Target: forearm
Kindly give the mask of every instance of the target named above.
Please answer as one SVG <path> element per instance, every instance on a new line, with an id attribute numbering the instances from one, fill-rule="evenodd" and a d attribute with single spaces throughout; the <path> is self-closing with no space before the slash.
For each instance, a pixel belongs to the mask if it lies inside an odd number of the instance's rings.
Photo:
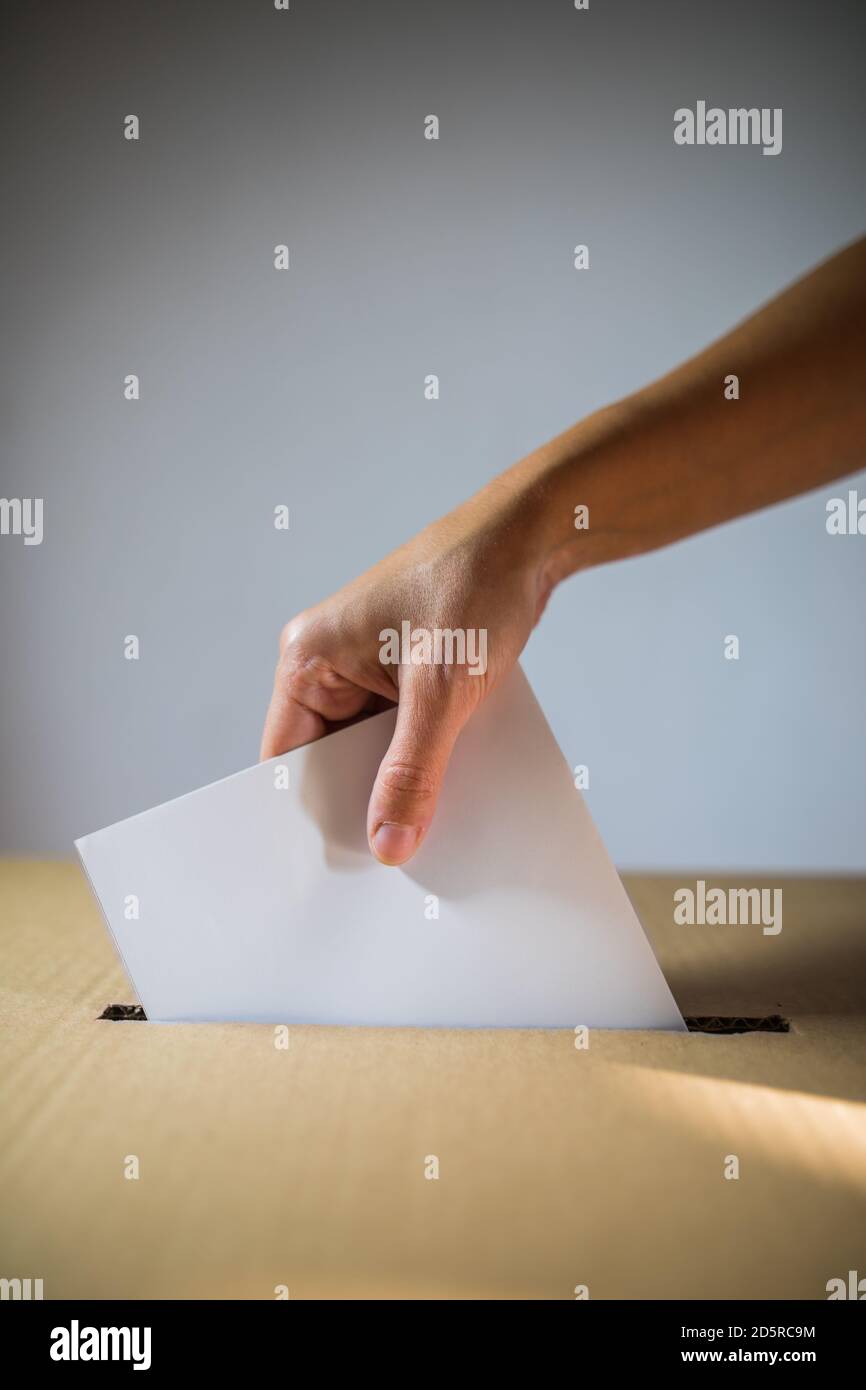
<path id="1" fill-rule="evenodd" d="M 523 515 L 543 564 L 545 590 L 578 569 L 641 553 L 836 479 L 866 464 L 866 241 L 861 241 L 818 268 L 702 353 L 656 383 L 582 422 L 523 460 L 493 485 L 493 495 L 518 526 Z M 739 399 L 725 398 L 725 378 L 738 376 Z M 589 526 L 575 528 L 575 507 L 587 507 Z"/>

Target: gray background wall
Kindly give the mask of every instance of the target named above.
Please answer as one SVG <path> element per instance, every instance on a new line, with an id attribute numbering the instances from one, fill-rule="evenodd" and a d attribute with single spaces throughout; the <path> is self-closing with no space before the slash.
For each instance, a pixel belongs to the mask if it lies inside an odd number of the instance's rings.
<path id="1" fill-rule="evenodd" d="M 0 537 L 0 849 L 69 854 L 72 838 L 254 762 L 280 627 L 527 451 L 586 413 L 670 368 L 866 226 L 864 28 L 860 3 L 596 1 L 582 14 L 567 0 L 498 1 L 295 0 L 286 14 L 266 0 L 39 2 L 6 16 L 3 61 L 2 378 L 0 495 L 45 497 L 45 540 L 39 547 Z M 645 558 L 578 577 L 556 595 L 524 661 L 568 759 L 591 766 L 590 807 L 622 866 L 864 868 L 866 538 L 828 538 L 823 508 L 832 488 Z M 701 98 L 720 105 L 784 107 L 784 150 L 675 148 L 672 111 Z M 591 270 L 574 272 L 571 251 L 576 241 L 590 244 Z M 273 246 L 290 244 L 292 270 L 273 271 Z M 277 502 L 291 505 L 291 532 L 272 529 Z M 721 658 L 727 632 L 741 636 L 740 663 Z M 140 143 L 121 138 L 126 113 L 141 117 Z M 122 399 L 126 373 L 141 375 L 141 401 Z M 141 661 L 123 660 L 125 634 L 140 635 Z M 423 377 L 440 374 L 441 400 L 424 401 Z M 428 112 L 441 118 L 439 143 L 422 138 Z"/>

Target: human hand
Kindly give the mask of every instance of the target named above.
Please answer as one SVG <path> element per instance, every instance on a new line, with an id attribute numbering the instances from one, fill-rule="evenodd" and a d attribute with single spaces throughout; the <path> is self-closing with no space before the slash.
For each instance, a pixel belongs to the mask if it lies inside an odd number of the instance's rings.
<path id="1" fill-rule="evenodd" d="M 430 826 L 452 749 L 464 724 L 517 659 L 545 602 L 544 582 L 514 498 L 493 487 L 440 520 L 331 597 L 291 620 L 282 631 L 274 687 L 260 748 L 263 760 L 310 742 L 356 719 L 398 703 L 397 720 L 392 742 L 380 766 L 369 800 L 367 834 L 372 851 L 383 864 L 400 865 L 413 856 Z"/>

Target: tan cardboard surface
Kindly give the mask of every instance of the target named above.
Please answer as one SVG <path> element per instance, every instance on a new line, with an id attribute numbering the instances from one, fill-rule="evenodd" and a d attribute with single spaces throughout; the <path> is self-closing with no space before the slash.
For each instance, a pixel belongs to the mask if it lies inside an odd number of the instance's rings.
<path id="1" fill-rule="evenodd" d="M 104 1006 L 133 997 L 77 865 L 0 861 L 0 1005 L 3 1019 L 0 1276 L 45 1279 L 45 1297 L 272 1297 L 285 1284 L 293 1297 L 573 1297 L 576 1284 L 588 1285 L 591 1297 L 825 1298 L 826 1280 L 866 1266 L 866 881 L 736 877 L 735 885 L 783 887 L 785 925 L 776 938 L 753 926 L 673 926 L 672 892 L 695 878 L 625 877 L 628 888 L 684 1014 L 786 1014 L 793 1033 L 720 1037 L 592 1032 L 588 1050 L 576 1050 L 571 1032 L 291 1028 L 289 1050 L 276 1050 L 272 1027 L 97 1022 Z M 740 1180 L 724 1180 L 725 1158 L 739 1157 Z M 140 1180 L 123 1177 L 128 1154 L 139 1158 Z M 439 1157 L 439 1180 L 424 1178 L 427 1155 Z"/>

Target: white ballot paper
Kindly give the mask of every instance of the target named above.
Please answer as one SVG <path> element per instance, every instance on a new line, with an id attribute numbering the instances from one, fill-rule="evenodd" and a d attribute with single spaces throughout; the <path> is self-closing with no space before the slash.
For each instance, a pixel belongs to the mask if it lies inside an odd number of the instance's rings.
<path id="1" fill-rule="evenodd" d="M 77 850 L 148 1019 L 155 1021 L 226 1021 L 412 1026 L 684 1028 L 682 1017 L 581 796 L 522 670 L 517 667 L 481 706 L 458 738 L 432 827 L 415 858 L 402 868 L 380 866 L 366 842 L 366 808 L 377 769 L 391 739 L 396 713 L 389 711 L 76 841 Z"/>

